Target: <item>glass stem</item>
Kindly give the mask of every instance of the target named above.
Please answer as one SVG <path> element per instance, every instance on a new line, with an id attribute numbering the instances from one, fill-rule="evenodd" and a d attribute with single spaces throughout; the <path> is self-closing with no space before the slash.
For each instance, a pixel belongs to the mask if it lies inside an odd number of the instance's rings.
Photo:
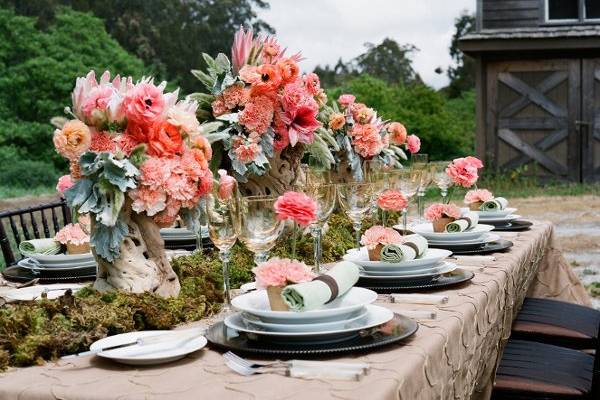
<path id="1" fill-rule="evenodd" d="M 447 199 L 448 192 L 447 188 L 442 188 L 441 191 L 442 198 L 443 200 L 443 204 L 448 204 L 448 197 Z"/>
<path id="2" fill-rule="evenodd" d="M 200 228 L 198 232 L 196 234 L 196 250 L 202 254 L 203 252 L 203 246 L 202 233 L 202 229 Z"/>
<path id="3" fill-rule="evenodd" d="M 297 224 L 298 223 L 294 222 L 292 236 L 292 242 L 291 255 L 291 259 L 295 259 L 296 257 L 296 249 L 297 231 L 298 229 Z"/>
<path id="4" fill-rule="evenodd" d="M 311 228 L 311 235 L 313 236 L 314 242 L 313 250 L 314 260 L 315 269 L 316 273 L 320 273 L 321 255 L 321 247 L 322 231 L 321 227 L 317 225 L 313 225 Z"/>
<path id="5" fill-rule="evenodd" d="M 407 210 L 405 207 L 402 211 L 403 230 L 403 235 L 406 235 L 407 225 Z"/>
<path id="6" fill-rule="evenodd" d="M 373 202 L 371 206 L 371 221 L 373 225 L 376 225 L 378 220 L 378 207 L 376 202 Z"/>
<path id="7" fill-rule="evenodd" d="M 417 193 L 417 204 L 418 210 L 419 222 L 422 222 L 424 218 L 424 200 L 425 192 L 421 191 Z"/>
<path id="8" fill-rule="evenodd" d="M 259 252 L 261 253 L 256 253 L 254 257 L 255 264 L 258 265 L 262 263 L 267 261 L 268 257 L 268 252 Z"/>
<path id="9" fill-rule="evenodd" d="M 355 229 L 356 244 L 356 248 L 360 248 L 360 244 L 361 234 L 362 223 L 360 222 L 354 222 L 353 225 L 354 231 Z"/>
<path id="10" fill-rule="evenodd" d="M 382 210 L 382 224 L 384 228 L 386 226 L 388 217 L 387 212 L 386 210 Z"/>
<path id="11" fill-rule="evenodd" d="M 224 251 L 220 251 L 219 254 L 220 259 L 222 262 L 223 281 L 224 293 L 224 301 L 223 310 L 228 312 L 231 308 L 230 287 L 229 270 L 230 250 L 226 250 Z"/>

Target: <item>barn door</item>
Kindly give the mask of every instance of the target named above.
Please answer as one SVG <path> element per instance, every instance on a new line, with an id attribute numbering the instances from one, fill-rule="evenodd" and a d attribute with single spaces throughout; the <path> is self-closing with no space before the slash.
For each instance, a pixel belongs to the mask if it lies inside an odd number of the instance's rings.
<path id="1" fill-rule="evenodd" d="M 486 153 L 494 159 L 499 167 L 509 169 L 527 166 L 527 173 L 536 175 L 542 178 L 559 178 L 579 181 L 581 173 L 580 160 L 581 156 L 580 141 L 576 127 L 580 112 L 580 60 L 543 60 L 539 61 L 515 61 L 491 63 L 488 70 L 487 81 L 488 90 L 486 124 Z"/>
<path id="2" fill-rule="evenodd" d="M 578 121 L 578 125 L 582 139 L 582 168 L 583 180 L 588 181 L 600 181 L 600 59 L 584 59 L 582 65 L 582 119 Z"/>

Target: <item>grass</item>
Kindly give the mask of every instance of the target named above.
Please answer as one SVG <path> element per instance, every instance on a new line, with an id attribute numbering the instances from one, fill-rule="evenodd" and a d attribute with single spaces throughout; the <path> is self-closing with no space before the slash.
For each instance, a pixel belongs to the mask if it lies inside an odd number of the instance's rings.
<path id="1" fill-rule="evenodd" d="M 36 196 L 50 194 L 55 194 L 56 192 L 55 186 L 41 186 L 39 187 L 30 188 L 16 187 L 0 187 L 0 199 L 6 199 L 22 197 L 29 196 Z"/>

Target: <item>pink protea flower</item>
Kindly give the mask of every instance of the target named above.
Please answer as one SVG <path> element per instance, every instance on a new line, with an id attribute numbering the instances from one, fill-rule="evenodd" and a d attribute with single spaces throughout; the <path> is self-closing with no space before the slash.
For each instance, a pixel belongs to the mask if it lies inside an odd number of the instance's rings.
<path id="1" fill-rule="evenodd" d="M 267 131 L 273 121 L 274 109 L 273 101 L 268 96 L 254 96 L 245 106 L 243 111 L 239 115 L 239 123 L 245 126 L 248 131 L 263 134 Z"/>
<path id="2" fill-rule="evenodd" d="M 109 135 L 103 132 L 98 132 L 93 129 L 91 137 L 91 142 L 89 150 L 96 152 L 109 152 L 114 153 L 117 149 L 117 145 Z"/>
<path id="3" fill-rule="evenodd" d="M 58 180 L 56 187 L 56 189 L 59 193 L 64 194 L 65 190 L 66 190 L 72 187 L 74 183 L 70 175 L 62 175 Z"/>
<path id="4" fill-rule="evenodd" d="M 384 210 L 389 211 L 399 212 L 406 208 L 408 204 L 408 200 L 400 191 L 393 189 L 387 189 L 380 194 L 377 199 L 377 204 L 380 208 Z"/>
<path id="5" fill-rule="evenodd" d="M 78 120 L 71 120 L 64 125 L 62 129 L 56 129 L 54 133 L 53 140 L 54 145 L 59 154 L 71 161 L 76 161 L 82 153 L 88 150 L 91 144 L 91 132 L 87 125 Z"/>
<path id="6" fill-rule="evenodd" d="M 234 152 L 238 160 L 243 163 L 246 164 L 253 162 L 261 151 L 261 147 L 255 143 L 250 143 L 248 144 L 242 144 L 235 148 Z"/>
<path id="7" fill-rule="evenodd" d="M 465 187 L 469 187 L 475 184 L 478 179 L 478 169 L 483 167 L 483 163 L 478 159 L 469 155 L 468 157 L 455 159 L 446 169 L 447 174 L 455 184 Z"/>
<path id="8" fill-rule="evenodd" d="M 426 209 L 424 215 L 427 220 L 432 222 L 441 218 L 446 217 L 457 219 L 461 217 L 461 210 L 457 207 L 451 204 L 445 204 L 437 203 L 433 204 Z"/>
<path id="9" fill-rule="evenodd" d="M 342 108 L 347 108 L 353 104 L 357 98 L 353 95 L 349 94 L 343 94 L 339 96 L 338 101 L 338 102 Z"/>
<path id="10" fill-rule="evenodd" d="M 389 132 L 391 144 L 392 143 L 396 145 L 401 145 L 405 143 L 407 138 L 407 131 L 404 125 L 398 122 L 393 122 L 388 125 L 387 130 Z"/>
<path id="11" fill-rule="evenodd" d="M 290 219 L 302 226 L 306 226 L 315 221 L 317 217 L 317 203 L 310 197 L 303 193 L 289 191 L 278 197 L 274 205 L 278 220 L 283 220 Z"/>
<path id="12" fill-rule="evenodd" d="M 239 29 L 235 34 L 231 52 L 231 54 L 233 73 L 237 74 L 240 70 L 247 62 L 252 49 L 253 49 L 255 42 L 253 37 L 254 33 L 251 27 L 247 32 L 241 25 Z"/>
<path id="13" fill-rule="evenodd" d="M 414 135 L 409 135 L 406 140 L 406 144 L 407 148 L 411 154 L 414 154 L 419 152 L 421 146 L 421 142 L 418 136 Z"/>
<path id="14" fill-rule="evenodd" d="M 365 231 L 361 238 L 361 244 L 365 246 L 371 250 L 375 248 L 380 244 L 382 245 L 395 244 L 402 244 L 404 240 L 400 233 L 391 228 L 387 228 L 377 225 L 372 227 Z"/>
<path id="15" fill-rule="evenodd" d="M 93 124 L 97 124 L 107 119 L 106 113 L 110 103 L 114 94 L 114 90 L 112 86 L 106 85 L 98 86 L 91 89 L 82 106 L 83 113 L 87 121 Z"/>
<path id="16" fill-rule="evenodd" d="M 380 153 L 384 147 L 384 144 L 378 130 L 373 125 L 369 124 L 362 125 L 360 124 L 355 124 L 350 133 L 353 139 L 352 144 L 356 152 L 364 158 L 370 158 Z"/>
<path id="17" fill-rule="evenodd" d="M 79 223 L 74 224 L 70 223 L 64 227 L 55 235 L 54 239 L 62 244 L 66 244 L 81 245 L 90 242 L 90 238 L 89 234 L 84 231 Z"/>
<path id="18" fill-rule="evenodd" d="M 275 258 L 269 259 L 269 261 L 262 263 L 251 270 L 255 275 L 257 287 L 263 289 L 272 286 L 280 287 L 295 283 L 300 283 L 310 281 L 316 276 L 306 264 L 295 260 Z"/>
<path id="19" fill-rule="evenodd" d="M 464 200 L 465 204 L 476 203 L 481 202 L 485 202 L 493 199 L 493 194 L 489 190 L 483 189 L 474 189 L 476 190 L 471 190 L 466 193 Z"/>
<path id="20" fill-rule="evenodd" d="M 237 183 L 233 177 L 228 175 L 226 170 L 222 169 L 218 169 L 219 179 L 219 185 L 218 196 L 221 200 L 225 200 L 230 198 Z"/>
<path id="21" fill-rule="evenodd" d="M 160 189 L 154 190 L 147 186 L 141 185 L 141 186 L 128 192 L 129 197 L 133 200 L 132 209 L 138 213 L 146 212 L 147 216 L 152 216 L 163 210 L 166 206 L 167 196 L 164 190 Z"/>
<path id="22" fill-rule="evenodd" d="M 133 121 L 139 124 L 146 125 L 152 124 L 162 113 L 164 108 L 165 102 L 163 95 L 163 86 L 157 87 L 151 82 L 141 82 L 134 87 L 131 91 L 129 91 L 123 101 L 123 106 L 128 120 Z"/>

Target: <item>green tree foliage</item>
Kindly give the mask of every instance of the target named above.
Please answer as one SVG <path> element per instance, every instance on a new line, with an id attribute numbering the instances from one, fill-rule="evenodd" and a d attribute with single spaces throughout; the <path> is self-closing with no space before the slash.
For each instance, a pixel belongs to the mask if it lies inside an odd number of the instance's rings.
<path id="1" fill-rule="evenodd" d="M 273 32 L 272 28 L 264 22 L 256 18 L 255 10 L 268 8 L 268 2 L 261 0 L 124 0 L 0 0 L 0 5 L 13 6 L 18 14 L 39 17 L 38 27 L 44 29 L 53 23 L 58 5 L 67 5 L 78 11 L 90 12 L 104 21 L 108 33 L 128 51 L 143 60 L 146 65 L 152 67 L 152 73 L 176 85 L 180 85 L 187 94 L 198 90 L 198 81 L 190 73 L 190 69 L 203 67 L 202 53 L 213 54 L 224 53 L 229 54 L 233 36 L 240 25 L 251 25 L 256 29 L 267 32 Z"/>
<path id="2" fill-rule="evenodd" d="M 384 81 L 367 75 L 363 75 L 350 80 L 340 86 L 328 91 L 328 95 L 334 99 L 343 93 L 352 93 L 357 97 L 357 101 L 363 102 L 376 109 L 383 118 L 401 122 L 406 126 L 408 131 L 419 136 L 422 142 L 422 152 L 427 153 L 434 159 L 448 159 L 473 153 L 473 139 L 475 128 L 475 97 L 472 91 L 466 92 L 460 97 L 450 100 L 443 94 L 423 84 L 406 85 L 402 84 L 391 85 Z"/>
<path id="3" fill-rule="evenodd" d="M 449 86 L 445 90 L 450 98 L 461 97 L 462 92 L 475 88 L 475 60 L 465 55 L 458 47 L 459 40 L 467 34 L 475 30 L 475 16 L 464 11 L 459 17 L 455 19 L 455 32 L 452 39 L 450 50 L 450 54 L 456 66 L 450 67 L 447 72 L 450 82 Z"/>
<path id="4" fill-rule="evenodd" d="M 44 176 L 42 183 L 52 184 L 55 177 L 65 164 L 55 152 L 51 140 L 53 129 L 49 122 L 52 117 L 63 114 L 64 107 L 70 105 L 70 93 L 74 86 L 75 77 L 84 75 L 93 68 L 100 75 L 104 70 L 117 71 L 123 75 L 132 75 L 138 78 L 143 75 L 144 67 L 140 60 L 130 55 L 107 33 L 101 20 L 89 14 L 76 12 L 69 9 L 59 9 L 50 25 L 43 32 L 36 27 L 36 19 L 17 15 L 12 10 L 0 9 L 0 86 L 0 154 L 14 156 L 14 162 L 5 163 L 0 171 L 0 185 L 21 185 L 25 187 L 40 184 L 40 179 L 32 175 Z M 30 163 L 36 163 L 34 169 Z"/>

